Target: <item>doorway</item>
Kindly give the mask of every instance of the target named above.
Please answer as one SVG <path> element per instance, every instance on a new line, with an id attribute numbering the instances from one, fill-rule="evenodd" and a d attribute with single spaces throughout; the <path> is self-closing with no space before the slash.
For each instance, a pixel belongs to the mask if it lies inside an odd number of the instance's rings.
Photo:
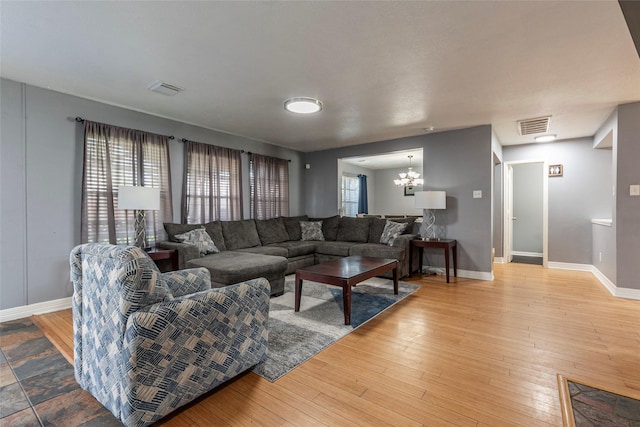
<path id="1" fill-rule="evenodd" d="M 526 160 L 520 161 L 505 162 L 504 177 L 505 190 L 504 195 L 504 256 L 505 262 L 523 262 L 542 265 L 547 268 L 548 260 L 548 176 L 546 172 L 548 168 L 547 162 L 543 160 Z"/>

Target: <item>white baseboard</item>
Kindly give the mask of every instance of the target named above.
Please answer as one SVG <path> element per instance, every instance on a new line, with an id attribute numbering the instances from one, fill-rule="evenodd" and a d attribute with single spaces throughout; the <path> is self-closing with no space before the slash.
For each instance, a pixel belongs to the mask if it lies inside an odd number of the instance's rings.
<path id="1" fill-rule="evenodd" d="M 512 251 L 512 255 L 520 256 L 535 257 L 543 257 L 543 253 L 518 251 Z"/>
<path id="2" fill-rule="evenodd" d="M 640 289 L 620 288 L 615 284 L 599 270 L 594 265 L 554 262 L 549 261 L 548 264 L 548 268 L 562 269 L 567 270 L 591 272 L 612 295 L 616 297 L 629 299 L 640 300 Z"/>
<path id="3" fill-rule="evenodd" d="M 506 262 L 504 257 L 495 257 L 493 262 L 497 264 L 505 264 Z"/>
<path id="4" fill-rule="evenodd" d="M 463 278 L 467 278 L 479 280 L 483 280 L 490 281 L 494 280 L 493 272 L 489 272 L 473 271 L 457 269 L 457 277 Z M 445 267 L 431 267 L 427 266 L 422 268 L 424 272 L 430 272 L 441 276 L 445 275 Z M 454 275 L 452 267 L 450 270 L 450 278 L 455 276 Z"/>
<path id="5" fill-rule="evenodd" d="M 70 297 L 33 304 L 2 310 L 0 310 L 0 322 L 4 322 L 18 319 L 40 314 L 71 308 L 72 304 L 72 298 Z"/>
<path id="6" fill-rule="evenodd" d="M 586 271 L 591 272 L 594 266 L 586 264 L 570 263 L 558 262 L 548 261 L 548 268 L 553 269 L 558 269 L 578 271 Z"/>

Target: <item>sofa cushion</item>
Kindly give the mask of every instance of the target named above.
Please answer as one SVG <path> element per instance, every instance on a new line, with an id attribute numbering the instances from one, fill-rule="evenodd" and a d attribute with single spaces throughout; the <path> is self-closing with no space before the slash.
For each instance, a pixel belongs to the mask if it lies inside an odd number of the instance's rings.
<path id="1" fill-rule="evenodd" d="M 308 215 L 301 215 L 303 216 L 289 217 L 282 217 L 285 227 L 289 236 L 288 240 L 292 240 L 297 241 L 301 240 L 301 234 L 300 221 L 308 221 Z"/>
<path id="2" fill-rule="evenodd" d="M 227 284 L 232 284 L 259 277 L 264 277 L 268 279 L 278 276 L 284 277 L 284 273 L 287 267 L 287 262 L 286 258 L 256 254 L 226 251 L 221 253 L 208 255 L 204 257 L 192 260 L 187 263 L 189 267 L 204 267 L 208 269 L 211 275 L 212 282 Z"/>
<path id="3" fill-rule="evenodd" d="M 237 252 L 250 253 L 265 255 L 269 255 L 287 257 L 289 252 L 284 248 L 276 246 L 257 246 L 257 247 L 238 249 L 236 250 Z"/>
<path id="4" fill-rule="evenodd" d="M 287 258 L 291 258 L 306 255 L 314 254 L 316 250 L 316 242 L 298 241 L 289 241 L 285 242 L 280 242 L 269 246 L 274 246 L 283 248 L 287 250 L 288 252 Z"/>
<path id="5" fill-rule="evenodd" d="M 366 243 L 368 241 L 369 233 L 369 229 L 371 218 L 364 218 L 342 217 L 338 230 L 336 238 L 337 241 L 345 241 Z"/>
<path id="6" fill-rule="evenodd" d="M 264 220 L 255 220 L 256 228 L 262 245 L 267 245 L 286 241 L 291 239 L 290 238 L 283 221 L 281 217 Z"/>
<path id="7" fill-rule="evenodd" d="M 197 247 L 201 256 L 211 253 L 216 253 L 220 252 L 212 240 L 210 236 L 206 231 L 204 227 L 189 231 L 185 233 L 175 235 L 175 238 L 179 241 L 183 243 L 189 244 Z"/>
<path id="8" fill-rule="evenodd" d="M 325 240 L 322 229 L 322 221 L 300 221 L 301 231 L 301 241 L 321 241 Z"/>
<path id="9" fill-rule="evenodd" d="M 408 223 L 400 223 L 392 221 L 387 221 L 384 229 L 379 243 L 386 244 L 390 246 L 393 246 L 394 241 L 398 236 L 404 232 L 407 227 Z"/>
<path id="10" fill-rule="evenodd" d="M 251 247 L 260 246 L 261 242 L 257 232 L 254 220 L 249 220 L 223 221 L 221 222 L 225 245 L 227 250 L 233 250 Z"/>
<path id="11" fill-rule="evenodd" d="M 207 232 L 210 236 L 214 243 L 220 251 L 225 251 L 226 247 L 223 236 L 222 229 L 221 221 L 213 221 L 205 224 L 205 228 Z"/>
<path id="12" fill-rule="evenodd" d="M 385 226 L 387 221 L 386 219 L 382 218 L 371 218 L 370 226 L 369 231 L 368 243 L 379 243 Z"/>
<path id="13" fill-rule="evenodd" d="M 337 236 L 338 229 L 340 224 L 341 217 L 338 215 L 330 217 L 324 218 L 310 218 L 309 221 L 322 221 L 323 223 L 322 227 L 323 233 L 325 240 L 335 241 Z"/>
<path id="14" fill-rule="evenodd" d="M 349 248 L 349 255 L 352 256 L 356 255 L 379 258 L 397 259 L 399 261 L 404 260 L 406 253 L 404 247 L 395 247 L 379 243 L 367 243 L 363 244 L 358 244 Z"/>
<path id="15" fill-rule="evenodd" d="M 175 238 L 175 234 L 181 234 L 203 227 L 203 224 L 185 224 L 167 223 L 163 223 L 164 227 L 168 237 L 168 240 L 174 242 L 181 242 Z"/>
<path id="16" fill-rule="evenodd" d="M 349 249 L 354 246 L 360 244 L 356 242 L 328 241 L 322 241 L 320 242 L 316 242 L 316 253 L 320 254 L 345 257 L 349 255 Z"/>

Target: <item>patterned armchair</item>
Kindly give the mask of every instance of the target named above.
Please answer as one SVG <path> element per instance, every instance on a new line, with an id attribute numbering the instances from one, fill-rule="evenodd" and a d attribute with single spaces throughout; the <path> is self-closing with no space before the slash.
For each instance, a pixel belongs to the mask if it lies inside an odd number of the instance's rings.
<path id="1" fill-rule="evenodd" d="M 70 256 L 71 276 L 74 285 L 73 306 L 75 376 L 80 386 L 89 392 L 127 426 L 141 426 L 150 424 L 261 361 L 266 354 L 268 334 L 267 329 L 270 287 L 268 281 L 262 278 L 211 290 L 209 273 L 204 267 L 161 274 L 150 258 L 140 248 L 86 243 L 73 249 Z"/>

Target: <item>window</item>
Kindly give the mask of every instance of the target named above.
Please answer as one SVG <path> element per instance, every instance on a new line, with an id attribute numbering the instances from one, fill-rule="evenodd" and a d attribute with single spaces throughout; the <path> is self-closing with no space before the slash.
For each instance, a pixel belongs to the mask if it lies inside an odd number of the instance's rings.
<path id="1" fill-rule="evenodd" d="M 252 218 L 257 219 L 266 219 L 289 215 L 289 181 L 288 160 L 254 154 L 250 154 L 250 206 Z"/>
<path id="2" fill-rule="evenodd" d="M 358 212 L 359 194 L 359 181 L 358 177 L 350 175 L 343 175 L 341 184 L 342 210 L 343 216 L 347 216 L 356 217 Z"/>
<path id="3" fill-rule="evenodd" d="M 117 192 L 120 185 L 160 188 L 160 211 L 146 211 L 146 236 L 148 245 L 153 245 L 156 241 L 165 239 L 163 223 L 172 221 L 171 190 L 169 168 L 168 137 L 135 130 L 117 127 L 84 120 L 84 153 L 81 218 L 81 242 L 99 242 L 115 244 L 135 244 L 134 223 L 134 211 L 117 209 Z"/>
<path id="4" fill-rule="evenodd" d="M 185 146 L 185 153 L 186 165 L 184 173 L 184 184 L 182 212 L 182 219 L 184 223 L 204 223 L 216 220 L 238 220 L 242 218 L 242 205 L 240 171 L 241 167 L 240 151 L 191 141 L 186 141 Z"/>

